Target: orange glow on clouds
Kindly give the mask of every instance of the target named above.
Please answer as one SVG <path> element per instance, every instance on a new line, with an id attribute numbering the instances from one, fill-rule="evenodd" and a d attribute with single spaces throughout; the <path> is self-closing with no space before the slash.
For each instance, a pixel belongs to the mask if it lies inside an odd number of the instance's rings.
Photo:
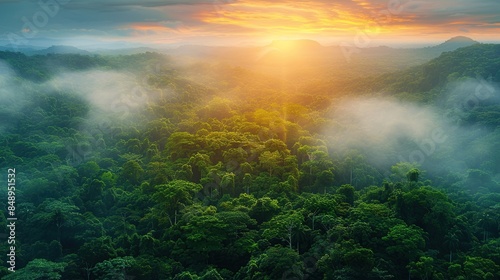
<path id="1" fill-rule="evenodd" d="M 153 23 L 155 24 L 138 23 L 137 24 L 133 24 L 128 28 L 130 28 L 137 31 L 149 31 L 158 32 L 167 31 L 171 31 L 171 28 L 166 27 L 159 24 Z"/>
<path id="2" fill-rule="evenodd" d="M 347 10 L 340 9 L 342 8 L 334 4 L 316 3 L 311 2 L 301 3 L 297 2 L 285 3 L 267 3 L 247 0 L 235 2 L 227 5 L 215 12 L 207 11 L 199 15 L 199 19 L 206 24 L 224 26 L 229 29 L 243 29 L 254 35 L 269 36 L 279 36 L 313 34 L 336 34 L 357 28 L 362 28 L 368 24 L 369 18 L 362 14 L 356 14 Z"/>
<path id="3" fill-rule="evenodd" d="M 196 5 L 178 5 L 156 8 L 166 14 L 172 22 L 140 22 L 128 25 L 124 29 L 129 30 L 137 40 L 147 39 L 155 42 L 193 40 L 199 42 L 224 39 L 226 41 L 235 40 L 267 42 L 278 39 L 325 39 L 350 40 L 360 32 L 367 36 L 392 40 L 399 37 L 403 39 L 413 36 L 422 37 L 442 37 L 446 39 L 457 34 L 469 33 L 472 37 L 490 36 L 500 31 L 500 26 L 494 23 L 481 22 L 481 17 L 470 17 L 446 18 L 437 16 L 431 13 L 443 8 L 434 2 L 426 1 L 416 1 L 419 5 L 400 7 L 390 7 L 392 1 L 360 0 L 328 1 L 298 1 L 278 0 L 274 1 L 260 0 L 241 0 L 237 1 L 216 1 L 212 4 Z"/>

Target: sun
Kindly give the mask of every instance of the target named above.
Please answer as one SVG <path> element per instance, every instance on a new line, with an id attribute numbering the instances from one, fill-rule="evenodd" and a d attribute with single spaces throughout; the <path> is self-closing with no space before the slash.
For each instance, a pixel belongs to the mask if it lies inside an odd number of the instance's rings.
<path id="1" fill-rule="evenodd" d="M 280 51 L 285 53 L 288 52 L 295 52 L 300 51 L 304 49 L 316 48 L 321 46 L 319 43 L 313 40 L 305 39 L 289 39 L 285 40 L 275 40 L 271 43 L 271 47 L 272 47 Z"/>

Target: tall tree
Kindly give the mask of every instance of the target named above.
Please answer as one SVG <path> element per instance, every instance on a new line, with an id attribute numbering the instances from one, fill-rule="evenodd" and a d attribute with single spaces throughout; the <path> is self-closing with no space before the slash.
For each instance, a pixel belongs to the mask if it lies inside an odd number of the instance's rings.
<path id="1" fill-rule="evenodd" d="M 178 211 L 184 206 L 192 203 L 194 195 L 198 192 L 204 188 L 201 185 L 186 181 L 180 180 L 175 180 L 165 184 L 159 185 L 155 187 L 156 191 L 153 195 L 153 199 L 157 202 L 157 206 L 161 211 L 165 210 L 164 214 L 168 215 L 171 225 L 177 224 Z M 171 214 L 173 217 L 173 223 L 170 217 Z"/>

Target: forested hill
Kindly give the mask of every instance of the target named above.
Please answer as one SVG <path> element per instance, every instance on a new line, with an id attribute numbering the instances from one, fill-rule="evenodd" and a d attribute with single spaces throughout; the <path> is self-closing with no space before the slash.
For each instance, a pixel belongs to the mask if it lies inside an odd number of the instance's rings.
<path id="1" fill-rule="evenodd" d="M 16 213 L 16 273 L 10 273 L 4 265 L 0 269 L 1 279 L 239 279 L 448 279 L 500 279 L 500 183 L 500 133 L 497 122 L 498 45 L 476 45 L 448 53 L 424 65 L 367 83 L 359 75 L 343 81 L 357 86 L 358 91 L 340 92 L 341 85 L 323 84 L 325 75 L 343 72 L 343 67 L 316 77 L 315 72 L 295 81 L 281 72 L 271 75 L 243 67 L 195 59 L 179 60 L 152 52 L 128 56 L 46 55 L 26 56 L 18 53 L 0 52 L 0 169 L 6 182 L 8 168 L 16 168 L 15 202 L 8 202 L 6 187 L 0 189 L 2 210 L 14 204 Z M 8 237 L 6 213 L 0 212 L 0 226 Z M 443 102 L 436 98 L 417 99 L 435 93 L 450 95 Z M 361 95 L 374 88 L 387 90 L 386 94 Z M 0 241 L 0 251 L 9 252 L 9 243 Z M 401 81 L 411 82 L 414 88 L 404 89 Z M 477 102 L 469 105 L 471 91 Z M 478 85 L 484 85 L 476 96 Z"/>
<path id="2" fill-rule="evenodd" d="M 449 83 L 459 79 L 470 78 L 474 79 L 479 78 L 494 82 L 500 82 L 500 44 L 476 44 L 471 46 L 460 48 L 454 51 L 444 52 L 438 57 L 426 63 L 400 72 L 383 74 L 382 76 L 369 78 L 366 82 L 356 85 L 348 90 L 359 90 L 376 92 L 381 91 L 392 93 L 407 93 L 419 95 L 421 99 L 429 100 L 435 98 L 437 92 Z"/>
<path id="3" fill-rule="evenodd" d="M 91 69 L 116 70 L 124 70 L 137 72 L 142 71 L 148 66 L 166 60 L 165 56 L 155 53 L 147 53 L 124 56 L 103 56 L 99 55 L 67 54 L 56 54 L 34 55 L 30 56 L 19 52 L 0 51 L 0 60 L 8 64 L 16 74 L 25 79 L 37 82 L 41 82 L 46 81 L 62 71 L 82 71 Z"/>

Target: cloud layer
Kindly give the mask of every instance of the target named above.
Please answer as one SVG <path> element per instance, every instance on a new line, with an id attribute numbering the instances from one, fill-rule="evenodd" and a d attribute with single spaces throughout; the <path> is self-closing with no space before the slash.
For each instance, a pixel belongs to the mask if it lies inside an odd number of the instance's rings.
<path id="1" fill-rule="evenodd" d="M 468 34 L 476 39 L 497 40 L 500 29 L 500 2 L 492 0 L 478 2 L 471 0 L 445 0 L 441 1 L 415 0 L 342 0 L 338 1 L 240 0 L 143 1 L 93 0 L 89 1 L 53 0 L 32 1 L 26 0 L 18 1 L 0 1 L 0 14 L 3 23 L 0 27 L 0 33 L 4 39 L 0 44 L 8 43 L 8 36 L 13 34 L 32 42 L 53 39 L 66 43 L 117 42 L 156 44 L 181 43 L 205 43 L 212 44 L 234 41 L 244 42 L 285 38 L 304 38 L 349 40 L 361 32 L 373 38 L 402 39 L 415 36 L 445 39 L 458 34 Z"/>
<path id="2" fill-rule="evenodd" d="M 497 142 L 493 140 L 497 131 L 486 123 L 467 122 L 468 116 L 485 106 L 500 104 L 500 90 L 497 85 L 479 78 L 462 80 L 449 83 L 446 90 L 441 94 L 441 100 L 434 105 L 415 104 L 387 97 L 359 98 L 349 98 L 337 103 L 333 110 L 332 117 L 337 125 L 325 128 L 325 134 L 329 136 L 330 147 L 332 152 L 341 156 L 352 150 L 361 151 L 372 165 L 388 172 L 390 167 L 399 162 L 412 162 L 416 163 L 435 176 L 451 171 L 463 174 L 469 168 L 486 168 L 482 165 L 491 164 L 485 159 L 491 159 Z"/>

